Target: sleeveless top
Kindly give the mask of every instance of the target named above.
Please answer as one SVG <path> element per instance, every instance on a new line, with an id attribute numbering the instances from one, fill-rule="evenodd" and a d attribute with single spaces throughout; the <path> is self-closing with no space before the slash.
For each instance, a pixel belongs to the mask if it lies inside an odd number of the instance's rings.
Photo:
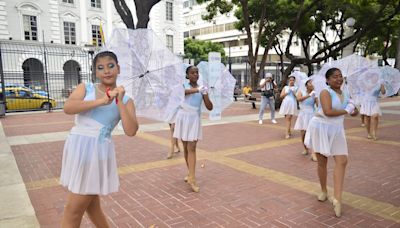
<path id="1" fill-rule="evenodd" d="M 93 109 L 80 113 L 75 116 L 75 127 L 81 128 L 86 126 L 80 126 L 85 124 L 85 120 L 92 119 L 104 126 L 100 130 L 99 137 L 100 141 L 105 138 L 110 138 L 112 131 L 118 123 L 120 119 L 120 115 L 119 110 L 115 101 L 114 100 L 111 104 L 99 106 Z M 86 89 L 86 94 L 84 100 L 87 101 L 94 100 L 96 99 L 95 94 L 95 85 L 92 83 L 88 83 L 85 85 Z M 124 105 L 129 99 L 129 97 L 125 95 L 123 99 Z"/>
<path id="2" fill-rule="evenodd" d="M 350 98 L 348 93 L 344 90 L 342 91 L 343 95 L 343 102 L 341 102 L 340 98 L 334 90 L 329 87 L 326 89 L 329 93 L 331 98 L 332 108 L 332 109 L 337 110 L 344 110 L 348 103 Z M 318 100 L 319 104 L 317 113 L 318 113 L 317 119 L 318 118 L 325 120 L 324 122 L 328 123 L 337 124 L 343 124 L 344 119 L 344 115 L 329 117 L 324 114 L 320 100 Z"/>
<path id="3" fill-rule="evenodd" d="M 201 93 L 197 92 L 198 93 L 194 93 L 185 95 L 185 98 L 184 103 L 200 110 L 201 105 L 202 103 L 203 97 Z M 183 85 L 185 89 L 189 89 L 193 88 L 190 84 L 189 82 L 185 82 Z"/>
<path id="4" fill-rule="evenodd" d="M 295 95 L 297 91 L 298 88 L 295 86 L 285 86 L 284 89 L 287 95 L 286 94 L 285 98 L 288 97 L 292 99 L 296 100 L 296 96 Z M 289 89 L 293 87 L 294 87 L 295 89 L 295 91 L 294 92 Z"/>
<path id="5" fill-rule="evenodd" d="M 308 98 L 304 100 L 301 102 L 299 102 L 300 110 L 305 110 L 314 111 L 315 97 L 308 97 Z M 302 90 L 301 93 L 303 97 L 308 95 L 308 93 L 304 90 Z"/>

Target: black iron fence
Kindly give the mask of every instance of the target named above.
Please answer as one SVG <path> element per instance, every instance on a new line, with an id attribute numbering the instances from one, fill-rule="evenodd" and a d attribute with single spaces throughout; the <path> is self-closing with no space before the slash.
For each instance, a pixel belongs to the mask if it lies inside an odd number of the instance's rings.
<path id="1" fill-rule="evenodd" d="M 72 91 L 79 83 L 84 82 L 93 81 L 90 67 L 94 52 L 93 50 L 75 46 L 51 44 L 45 44 L 37 42 L 5 41 L 0 41 L 0 72 L 1 76 L 0 87 L 0 104 L 6 108 L 6 112 L 25 111 L 62 108 L 64 103 Z"/>

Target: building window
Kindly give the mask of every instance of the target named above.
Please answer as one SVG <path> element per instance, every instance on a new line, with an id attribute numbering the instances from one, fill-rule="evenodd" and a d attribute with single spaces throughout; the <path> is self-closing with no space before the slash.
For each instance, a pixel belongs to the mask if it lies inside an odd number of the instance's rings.
<path id="1" fill-rule="evenodd" d="M 173 52 L 173 35 L 166 35 L 166 45 L 169 50 Z"/>
<path id="2" fill-rule="evenodd" d="M 74 0 L 62 0 L 63 3 L 74 4 Z"/>
<path id="3" fill-rule="evenodd" d="M 102 46 L 102 39 L 100 30 L 100 26 L 98 25 L 92 25 L 92 41 L 94 46 Z"/>
<path id="4" fill-rule="evenodd" d="M 63 22 L 64 26 L 64 30 L 65 44 L 76 44 L 76 36 L 75 23 L 71 22 Z"/>
<path id="5" fill-rule="evenodd" d="M 25 40 L 34 40 L 36 41 L 38 37 L 37 30 L 37 16 L 23 15 L 24 32 L 24 36 Z"/>
<path id="6" fill-rule="evenodd" d="M 166 2 L 166 20 L 171 21 L 173 21 L 173 3 L 171 2 Z"/>
<path id="7" fill-rule="evenodd" d="M 189 31 L 185 31 L 184 34 L 184 38 L 190 37 L 189 36 Z"/>
<path id="8" fill-rule="evenodd" d="M 101 0 L 91 0 L 91 7 L 96 8 L 101 8 Z"/>

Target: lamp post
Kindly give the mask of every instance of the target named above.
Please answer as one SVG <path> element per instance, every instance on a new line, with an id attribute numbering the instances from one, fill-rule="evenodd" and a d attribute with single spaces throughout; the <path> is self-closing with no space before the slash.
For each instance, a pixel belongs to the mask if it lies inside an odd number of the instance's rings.
<path id="1" fill-rule="evenodd" d="M 356 21 L 354 18 L 350 17 L 345 22 L 345 32 L 344 37 L 346 38 L 350 37 L 354 35 L 354 25 Z M 353 54 L 353 42 L 344 47 L 342 53 L 342 57 L 345 57 L 350 55 Z"/>
<path id="2" fill-rule="evenodd" d="M 232 64 L 231 59 L 231 41 L 229 41 L 228 45 L 229 49 L 228 60 L 229 68 L 229 72 L 232 73 L 232 67 L 231 69 L 232 65 L 231 67 Z"/>

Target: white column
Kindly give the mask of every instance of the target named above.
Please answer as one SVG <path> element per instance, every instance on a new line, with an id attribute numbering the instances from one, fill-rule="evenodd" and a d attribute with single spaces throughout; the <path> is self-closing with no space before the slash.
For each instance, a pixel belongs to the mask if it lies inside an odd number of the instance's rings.
<path id="1" fill-rule="evenodd" d="M 80 5 L 80 15 L 81 33 L 81 44 L 83 45 L 88 43 L 88 35 L 87 18 L 87 1 L 83 0 L 81 0 L 79 1 Z"/>
<path id="2" fill-rule="evenodd" d="M 107 25 L 104 32 L 104 35 L 106 39 L 107 42 L 107 40 L 111 35 L 113 27 L 113 10 L 112 10 L 114 7 L 113 1 L 108 0 L 107 2 L 106 0 L 106 15 Z"/>

